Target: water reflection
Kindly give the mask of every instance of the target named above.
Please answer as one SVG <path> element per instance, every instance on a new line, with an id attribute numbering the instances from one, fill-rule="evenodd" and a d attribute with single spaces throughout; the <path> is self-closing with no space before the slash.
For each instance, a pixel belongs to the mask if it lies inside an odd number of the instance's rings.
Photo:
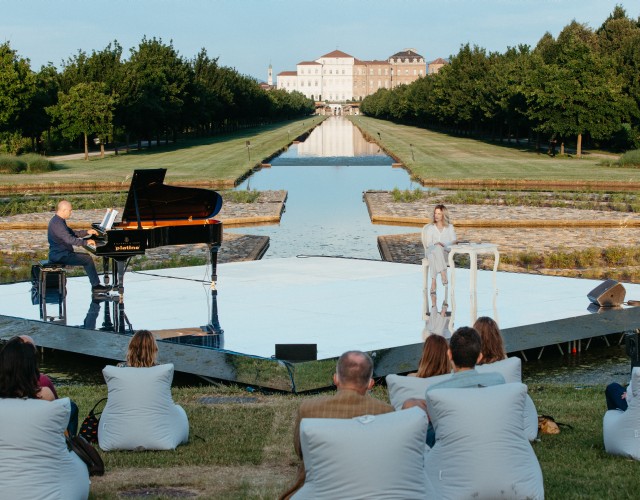
<path id="1" fill-rule="evenodd" d="M 299 144 L 296 153 L 299 158 L 312 157 L 343 157 L 376 156 L 386 158 L 389 165 L 391 164 L 390 158 L 384 153 L 376 143 L 368 142 L 354 125 L 343 117 L 330 117 L 322 123 L 320 127 L 316 128 L 304 142 Z"/>
<path id="2" fill-rule="evenodd" d="M 437 297 L 435 294 L 431 294 L 431 306 L 428 313 L 422 335 L 422 339 L 425 340 L 430 335 L 439 335 L 443 336 L 448 340 L 451 336 L 451 312 L 449 312 L 449 306 L 445 297 L 439 310 L 437 306 Z"/>
<path id="3" fill-rule="evenodd" d="M 288 191 L 286 209 L 279 226 L 263 226 L 251 228 L 250 233 L 270 236 L 270 246 L 264 258 L 289 257 L 301 254 L 316 255 L 344 256 L 380 260 L 376 237 L 383 234 L 400 234 L 409 232 L 408 227 L 376 225 L 371 224 L 366 205 L 362 200 L 362 193 L 368 189 L 390 190 L 396 187 L 403 189 L 414 189 L 420 185 L 413 182 L 405 169 L 391 168 L 393 160 L 363 138 L 358 129 L 343 117 L 330 117 L 314 130 L 304 143 L 294 144 L 282 155 L 272 161 L 272 168 L 258 171 L 236 189 L 276 190 L 283 189 Z M 247 228 L 227 230 L 233 232 L 247 233 Z M 329 153 L 334 156 L 321 156 Z"/>

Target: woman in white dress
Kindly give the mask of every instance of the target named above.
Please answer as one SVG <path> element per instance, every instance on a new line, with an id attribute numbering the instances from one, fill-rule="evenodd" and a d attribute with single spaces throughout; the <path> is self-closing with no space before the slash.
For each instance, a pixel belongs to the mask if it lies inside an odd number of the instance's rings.
<path id="1" fill-rule="evenodd" d="M 433 222 L 424 226 L 422 233 L 422 242 L 425 249 L 425 256 L 428 260 L 432 275 L 431 290 L 431 294 L 435 296 L 436 290 L 436 280 L 437 274 L 440 274 L 443 285 L 448 285 L 447 274 L 447 260 L 450 246 L 456 243 L 456 234 L 453 226 L 450 222 L 448 209 L 443 204 L 437 204 L 434 210 L 433 217 Z"/>

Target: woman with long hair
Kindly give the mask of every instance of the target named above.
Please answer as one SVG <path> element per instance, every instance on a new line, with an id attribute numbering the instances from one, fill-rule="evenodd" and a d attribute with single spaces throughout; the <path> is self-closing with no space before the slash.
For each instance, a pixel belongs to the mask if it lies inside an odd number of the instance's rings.
<path id="1" fill-rule="evenodd" d="M 39 382 L 39 374 L 36 350 L 32 344 L 26 343 L 19 337 L 12 337 L 5 345 L 0 352 L 0 398 L 20 398 L 41 399 L 52 401 L 56 398 L 48 387 L 40 387 Z"/>
<path id="2" fill-rule="evenodd" d="M 119 363 L 118 366 L 139 367 L 150 367 L 157 364 L 158 347 L 155 338 L 151 332 L 147 330 L 138 330 L 130 340 L 126 357 L 126 363 Z"/>
<path id="3" fill-rule="evenodd" d="M 425 251 L 425 256 L 428 260 L 430 270 L 432 274 L 431 289 L 431 294 L 435 296 L 436 290 L 436 277 L 440 273 L 443 286 L 448 284 L 447 276 L 446 272 L 448 255 L 450 246 L 456 243 L 457 239 L 454 227 L 451 223 L 448 209 L 443 204 L 437 204 L 434 209 L 432 222 L 424 226 L 422 233 L 422 241 Z"/>
<path id="4" fill-rule="evenodd" d="M 426 378 L 451 372 L 451 365 L 448 353 L 448 341 L 441 335 L 434 334 L 427 337 L 424 343 L 423 348 L 422 355 L 417 372 L 408 375 L 422 378 Z"/>
<path id="5" fill-rule="evenodd" d="M 482 345 L 482 358 L 478 364 L 487 364 L 502 360 L 507 358 L 503 342 L 503 339 L 498 326 L 496 322 L 491 318 L 484 316 L 478 318 L 472 327 L 480 334 Z"/>

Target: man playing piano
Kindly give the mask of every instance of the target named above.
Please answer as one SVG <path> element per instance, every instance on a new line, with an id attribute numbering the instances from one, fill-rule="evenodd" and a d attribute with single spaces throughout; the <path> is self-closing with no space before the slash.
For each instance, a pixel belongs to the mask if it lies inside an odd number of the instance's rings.
<path id="1" fill-rule="evenodd" d="M 82 239 L 88 235 L 98 235 L 97 231 L 94 229 L 75 231 L 68 227 L 66 221 L 71 216 L 72 210 L 72 206 L 69 201 L 63 200 L 58 203 L 56 213 L 49 222 L 48 229 L 48 241 L 50 246 L 49 253 L 49 261 L 53 263 L 59 263 L 72 266 L 83 266 L 90 280 L 93 292 L 102 293 L 110 290 L 110 287 L 101 284 L 97 271 L 92 258 L 89 254 L 74 252 L 73 247 L 76 246 L 80 247 L 95 246 L 95 241 L 91 239 Z"/>

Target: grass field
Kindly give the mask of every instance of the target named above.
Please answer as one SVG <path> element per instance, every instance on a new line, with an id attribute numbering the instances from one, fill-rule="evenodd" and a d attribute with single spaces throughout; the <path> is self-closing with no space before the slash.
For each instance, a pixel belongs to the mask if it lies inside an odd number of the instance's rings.
<path id="1" fill-rule="evenodd" d="M 231 134 L 204 139 L 186 139 L 173 144 L 138 151 L 134 150 L 127 154 L 110 155 L 102 159 L 93 156 L 88 160 L 70 160 L 58 162 L 60 168 L 56 171 L 39 174 L 0 174 L 0 190 L 13 186 L 22 187 L 47 185 L 51 187 L 76 184 L 99 187 L 125 185 L 127 190 L 130 176 L 134 169 L 151 168 L 168 168 L 167 181 L 205 181 L 216 187 L 230 186 L 267 158 L 282 150 L 297 137 L 315 127 L 324 117 L 315 116 L 302 119 L 239 131 Z"/>
<path id="2" fill-rule="evenodd" d="M 191 430 L 189 443 L 173 452 L 115 452 L 103 453 L 107 471 L 104 477 L 93 478 L 91 490 L 93 499 L 116 499 L 123 492 L 157 490 L 155 495 L 137 496 L 127 493 L 127 498 L 171 498 L 168 488 L 195 493 L 200 498 L 246 499 L 275 498 L 294 477 L 297 461 L 292 446 L 292 432 L 296 409 L 302 400 L 315 396 L 302 395 L 250 393 L 239 387 L 210 387 L 174 388 L 174 399 L 185 408 L 189 417 Z M 528 388 L 539 413 L 554 416 L 557 421 L 570 424 L 574 429 L 563 429 L 560 435 L 544 435 L 533 446 L 543 471 L 546 499 L 606 498 L 610 500 L 636 497 L 638 462 L 607 455 L 604 450 L 602 436 L 602 419 L 605 409 L 603 387 L 578 387 L 551 384 L 535 385 Z M 98 399 L 106 395 L 106 386 L 59 386 L 59 395 L 71 397 L 79 404 L 81 419 Z M 254 397 L 256 401 L 244 403 L 203 404 L 198 400 L 205 396 L 234 397 Z M 386 387 L 375 387 L 374 396 L 387 401 Z"/>
<path id="3" fill-rule="evenodd" d="M 523 147 L 500 145 L 477 140 L 438 133 L 421 128 L 402 125 L 362 116 L 348 118 L 372 139 L 378 142 L 409 169 L 414 177 L 430 185 L 439 180 L 456 181 L 542 181 L 548 184 L 563 181 L 570 183 L 640 183 L 640 169 L 601 166 L 602 158 L 587 154 L 580 159 L 568 157 L 551 157 Z"/>

